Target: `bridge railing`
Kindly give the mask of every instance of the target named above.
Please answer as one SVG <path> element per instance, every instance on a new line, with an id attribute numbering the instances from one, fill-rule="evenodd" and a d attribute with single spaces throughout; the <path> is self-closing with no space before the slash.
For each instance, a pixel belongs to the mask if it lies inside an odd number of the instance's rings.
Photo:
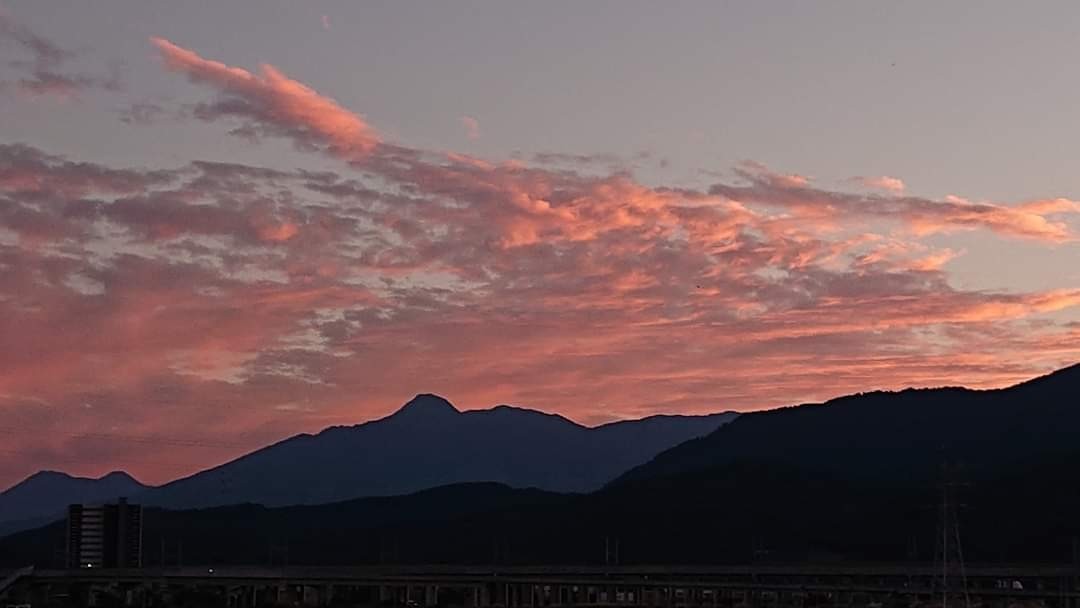
<path id="1" fill-rule="evenodd" d="M 7 590 L 24 577 L 31 576 L 34 572 L 34 566 L 28 566 L 15 571 L 10 574 L 6 577 L 0 580 L 0 598 L 4 598 Z"/>

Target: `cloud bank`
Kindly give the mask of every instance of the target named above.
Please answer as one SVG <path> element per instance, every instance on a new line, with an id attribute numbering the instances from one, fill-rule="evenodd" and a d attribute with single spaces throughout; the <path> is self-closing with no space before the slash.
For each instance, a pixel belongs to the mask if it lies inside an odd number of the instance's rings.
<path id="1" fill-rule="evenodd" d="M 553 153 L 535 162 L 487 160 L 459 153 L 412 148 L 386 139 L 363 116 L 266 64 L 256 73 L 201 56 L 166 39 L 154 38 L 164 69 L 185 77 L 204 96 L 191 116 L 237 136 L 283 139 L 327 166 L 319 171 L 193 160 L 170 167 L 119 167 L 56 155 L 26 144 L 0 144 L 0 335 L 17 348 L 0 349 L 0 403 L 14 427 L 54 439 L 36 446 L 14 435 L 15 457 L 0 472 L 9 479 L 41 466 L 93 471 L 129 464 L 150 481 L 162 481 L 296 430 L 363 421 L 422 391 L 440 392 L 467 407 L 511 401 L 591 420 L 655 413 L 767 407 L 868 388 L 967 383 L 994 387 L 1046 370 L 1080 356 L 1080 328 L 1060 318 L 1080 305 L 1080 287 L 1024 291 L 960 289 L 947 269 L 965 251 L 940 241 L 958 233 L 1055 249 L 1075 247 L 1080 203 L 1062 198 L 1006 202 L 912 197 L 897 178 L 862 178 L 853 192 L 820 187 L 810 178 L 744 162 L 730 179 L 701 189 L 643 183 L 627 171 L 574 170 L 572 156 Z M 118 436 L 169 442 L 197 436 L 199 446 L 165 459 L 141 459 L 139 442 L 100 439 L 104 420 Z"/>

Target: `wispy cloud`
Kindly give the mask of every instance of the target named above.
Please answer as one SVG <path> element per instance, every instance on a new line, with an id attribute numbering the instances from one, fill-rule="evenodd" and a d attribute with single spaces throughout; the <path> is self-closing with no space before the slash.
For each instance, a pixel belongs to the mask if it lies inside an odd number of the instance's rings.
<path id="1" fill-rule="evenodd" d="M 207 60 L 162 38 L 155 38 L 151 40 L 160 51 L 168 68 L 187 74 L 192 81 L 217 86 L 223 95 L 219 99 L 200 105 L 196 114 L 207 121 L 229 116 L 246 120 L 248 126 L 262 133 L 287 136 L 302 146 L 326 146 L 336 154 L 353 159 L 365 156 L 379 143 L 379 138 L 362 117 L 346 110 L 331 99 L 321 96 L 306 86 L 285 76 L 273 66 L 263 64 L 260 76 L 216 61 Z"/>
<path id="2" fill-rule="evenodd" d="M 149 125 L 154 123 L 162 117 L 168 114 L 167 110 L 160 104 L 149 102 L 136 102 L 127 105 L 119 110 L 119 119 L 126 124 L 139 125 Z"/>
<path id="3" fill-rule="evenodd" d="M 119 74 L 114 68 L 112 75 L 106 76 L 69 72 L 65 67 L 77 57 L 73 52 L 63 48 L 44 37 L 17 23 L 8 15 L 0 12 L 0 43 L 9 42 L 22 49 L 31 58 L 9 60 L 8 64 L 27 75 L 13 83 L 18 91 L 34 96 L 51 96 L 67 99 L 75 98 L 82 91 L 94 89 L 118 90 L 121 86 Z"/>
<path id="4" fill-rule="evenodd" d="M 899 178 L 888 176 L 874 176 L 870 177 L 858 176 L 850 179 L 851 182 L 866 188 L 886 191 L 892 193 L 899 194 L 904 192 L 906 187 L 904 182 Z"/>
<path id="5" fill-rule="evenodd" d="M 459 120 L 465 130 L 466 137 L 473 140 L 479 139 L 481 134 L 478 120 L 470 116 L 460 116 Z"/>
<path id="6" fill-rule="evenodd" d="M 709 193 L 737 201 L 750 202 L 784 209 L 807 218 L 825 222 L 838 221 L 845 217 L 874 218 L 902 223 L 919 235 L 962 230 L 985 229 L 1007 236 L 1058 243 L 1076 240 L 1076 232 L 1062 216 L 1077 215 L 1077 202 L 1065 199 L 1050 201 L 1031 201 L 1016 206 L 990 202 L 973 202 L 954 196 L 939 200 L 909 196 L 865 195 L 825 190 L 815 187 L 804 177 L 778 174 L 759 164 L 741 167 L 735 171 L 743 183 L 718 183 L 709 188 Z"/>

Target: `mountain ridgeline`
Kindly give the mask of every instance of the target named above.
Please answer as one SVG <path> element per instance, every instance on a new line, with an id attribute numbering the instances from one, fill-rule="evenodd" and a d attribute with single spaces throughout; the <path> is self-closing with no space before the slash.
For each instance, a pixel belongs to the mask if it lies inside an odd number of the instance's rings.
<path id="1" fill-rule="evenodd" d="M 148 488 L 124 472 L 113 472 L 99 478 L 74 477 L 64 473 L 53 471 L 42 471 L 31 476 L 0 494 L 0 536 L 13 531 L 38 526 L 63 515 L 65 508 L 72 503 L 90 503 L 114 500 L 120 497 L 134 496 Z"/>
<path id="2" fill-rule="evenodd" d="M 838 479 L 882 486 L 923 485 L 939 479 L 942 465 L 947 463 L 972 481 L 1074 455 L 1080 450 L 1080 363 L 1039 378 L 1000 390 L 974 390 L 962 388 L 910 389 L 897 392 L 874 392 L 837 398 L 827 402 L 745 414 L 729 427 L 674 447 L 622 476 L 615 483 L 661 478 L 740 463 L 756 463 L 795 467 Z"/>
<path id="3" fill-rule="evenodd" d="M 245 505 L 198 510 L 147 510 L 145 542 L 167 548 L 146 563 L 176 563 L 168 548 L 183 538 L 185 564 L 271 564 L 285 546 L 291 564 L 442 563 L 571 564 L 713 563 L 866 561 L 933 562 L 941 500 L 942 463 L 948 462 L 957 487 L 964 556 L 972 562 L 1080 563 L 1080 397 L 1080 365 L 1008 388 L 982 391 L 953 388 L 866 393 L 814 404 L 743 415 L 705 436 L 683 442 L 591 493 L 559 493 L 494 484 L 460 484 L 386 498 L 368 498 L 330 504 L 276 508 Z M 0 539 L 0 566 L 50 565 L 63 543 L 63 526 L 55 524 Z M 444 416 L 446 421 L 471 414 L 407 409 L 404 416 Z M 454 434 L 445 422 L 436 433 Z"/>
<path id="4" fill-rule="evenodd" d="M 159 487 L 145 487 L 122 473 L 114 473 L 97 480 L 74 478 L 61 473 L 41 472 L 0 495 L 0 534 L 40 525 L 61 516 L 66 505 L 76 502 L 98 502 L 124 496 L 142 504 L 176 509 L 198 508 L 248 503 L 269 506 L 330 503 L 362 497 L 399 495 L 455 483 L 494 482 L 517 488 L 536 488 L 558 492 L 585 492 L 595 490 L 630 468 L 645 462 L 661 451 L 692 438 L 707 434 L 736 417 L 734 413 L 693 416 L 655 416 L 587 428 L 560 416 L 509 406 L 461 412 L 440 396 L 420 394 L 390 416 L 355 426 L 331 427 L 315 435 L 301 434 L 251 453 L 230 462 Z"/>
<path id="5" fill-rule="evenodd" d="M 389 417 L 354 426 L 329 428 L 315 435 L 298 435 L 228 463 L 151 490 L 136 498 L 146 504 L 174 508 L 189 508 L 248 503 L 270 506 L 329 503 L 361 497 L 399 495 L 444 485 L 468 482 L 495 482 L 518 488 L 535 488 L 558 492 L 586 492 L 596 490 L 628 469 L 646 462 L 664 449 L 711 432 L 736 417 L 733 413 L 698 416 L 658 416 L 589 428 L 557 415 L 508 406 L 461 412 L 443 398 L 433 395 L 419 395 Z"/>

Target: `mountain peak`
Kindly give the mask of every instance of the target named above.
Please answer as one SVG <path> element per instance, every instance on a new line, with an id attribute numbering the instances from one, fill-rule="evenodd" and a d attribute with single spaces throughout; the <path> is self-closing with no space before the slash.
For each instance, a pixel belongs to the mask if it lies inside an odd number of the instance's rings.
<path id="1" fill-rule="evenodd" d="M 99 481 L 109 480 L 139 483 L 134 477 L 125 471 L 121 470 L 114 470 L 98 478 Z"/>
<path id="2" fill-rule="evenodd" d="M 75 477 L 65 472 L 47 469 L 44 469 L 32 474 L 16 485 L 29 484 L 55 480 L 70 480 L 75 479 Z"/>
<path id="3" fill-rule="evenodd" d="M 143 484 L 125 471 L 113 471 L 96 478 L 72 475 L 66 472 L 46 469 L 33 474 L 0 493 L 0 495 L 7 495 L 12 492 L 30 491 L 34 492 L 47 491 L 52 488 L 71 487 L 80 485 L 89 486 L 96 485 L 102 488 L 117 488 L 130 487 L 134 490 L 143 487 Z"/>
<path id="4" fill-rule="evenodd" d="M 453 415 L 460 413 L 449 401 L 442 397 L 434 394 L 423 393 L 417 395 L 401 407 L 394 415 L 422 415 L 426 417 L 432 416 Z"/>

